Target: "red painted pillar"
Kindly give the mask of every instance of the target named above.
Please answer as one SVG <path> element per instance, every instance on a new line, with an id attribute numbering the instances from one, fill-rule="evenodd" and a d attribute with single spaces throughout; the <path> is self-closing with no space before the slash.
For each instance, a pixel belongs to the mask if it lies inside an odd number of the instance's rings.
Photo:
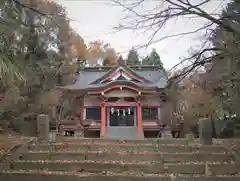
<path id="1" fill-rule="evenodd" d="M 106 106 L 104 101 L 102 99 L 101 104 L 101 130 L 100 135 L 101 137 L 105 135 L 106 131 Z"/>
<path id="2" fill-rule="evenodd" d="M 141 104 L 142 103 L 138 102 L 137 107 L 137 121 L 138 135 L 141 136 L 142 136 L 143 132 L 142 121 L 142 109 Z"/>

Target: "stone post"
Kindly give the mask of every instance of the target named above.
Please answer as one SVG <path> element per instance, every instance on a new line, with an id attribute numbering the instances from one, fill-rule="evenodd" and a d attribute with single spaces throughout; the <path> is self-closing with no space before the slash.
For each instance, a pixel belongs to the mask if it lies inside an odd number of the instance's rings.
<path id="1" fill-rule="evenodd" d="M 56 136 L 57 136 L 56 130 L 51 130 L 49 133 L 49 139 L 48 137 L 49 141 L 55 141 L 56 140 Z"/>
<path id="2" fill-rule="evenodd" d="M 82 125 L 81 124 L 77 124 L 77 128 L 74 133 L 74 137 L 79 137 L 83 136 L 84 129 Z"/>
<path id="3" fill-rule="evenodd" d="M 210 119 L 208 118 L 203 118 L 199 119 L 198 123 L 199 133 L 200 143 L 203 145 L 212 145 L 212 124 Z"/>
<path id="4" fill-rule="evenodd" d="M 162 137 L 164 139 L 171 139 L 172 137 L 172 135 L 170 127 L 167 125 L 163 128 Z"/>
<path id="5" fill-rule="evenodd" d="M 49 139 L 50 127 L 49 123 L 50 124 L 48 115 L 40 114 L 42 115 L 38 115 L 37 118 L 37 133 L 39 141 L 48 141 Z"/>

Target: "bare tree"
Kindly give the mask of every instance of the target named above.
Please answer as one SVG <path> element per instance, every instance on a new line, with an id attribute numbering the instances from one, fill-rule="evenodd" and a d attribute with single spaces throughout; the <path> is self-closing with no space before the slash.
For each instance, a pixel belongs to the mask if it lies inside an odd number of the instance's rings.
<path id="1" fill-rule="evenodd" d="M 151 34 L 147 43 L 143 45 L 140 45 L 136 48 L 141 48 L 146 47 L 151 44 L 156 43 L 165 39 L 169 38 L 180 37 L 199 33 L 204 31 L 205 37 L 201 47 L 196 50 L 193 54 L 188 57 L 184 58 L 181 62 L 173 67 L 170 71 L 172 71 L 184 62 L 190 62 L 189 66 L 185 67 L 183 71 L 177 76 L 183 76 L 207 63 L 212 61 L 212 59 L 218 58 L 226 53 L 226 49 L 213 47 L 211 45 L 209 42 L 209 38 L 212 34 L 213 30 L 216 26 L 220 27 L 233 34 L 236 36 L 240 36 L 240 29 L 235 27 L 227 21 L 222 20 L 227 19 L 230 21 L 236 19 L 236 17 L 227 15 L 226 17 L 223 17 L 221 12 L 217 12 L 217 9 L 222 9 L 222 7 L 230 1 L 222 0 L 204 0 L 200 1 L 194 0 L 172 0 L 152 1 L 144 0 L 122 1 L 112 0 L 113 3 L 122 7 L 129 13 L 123 18 L 123 22 L 118 25 L 117 30 L 142 30 L 145 32 L 150 32 Z M 171 22 L 176 22 L 182 18 L 186 18 L 190 20 L 199 19 L 206 21 L 204 25 L 201 24 L 194 29 L 194 30 L 182 32 L 176 34 L 172 34 L 162 37 L 158 38 L 158 33 Z M 216 7 L 211 13 L 206 7 L 210 6 L 214 3 Z M 154 7 L 149 8 L 148 3 L 155 3 Z"/>

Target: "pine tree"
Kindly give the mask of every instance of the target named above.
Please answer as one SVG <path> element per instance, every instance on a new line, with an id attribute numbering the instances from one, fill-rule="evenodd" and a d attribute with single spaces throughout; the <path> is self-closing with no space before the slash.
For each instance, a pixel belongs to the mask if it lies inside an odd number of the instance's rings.
<path id="1" fill-rule="evenodd" d="M 161 65 L 159 66 L 163 67 L 163 63 L 161 62 L 159 54 L 156 52 L 156 49 L 153 49 L 151 53 L 142 60 L 142 64 L 145 65 Z"/>
<path id="2" fill-rule="evenodd" d="M 127 58 L 126 64 L 129 65 L 139 65 L 140 64 L 138 52 L 134 49 L 132 48 L 129 52 Z"/>

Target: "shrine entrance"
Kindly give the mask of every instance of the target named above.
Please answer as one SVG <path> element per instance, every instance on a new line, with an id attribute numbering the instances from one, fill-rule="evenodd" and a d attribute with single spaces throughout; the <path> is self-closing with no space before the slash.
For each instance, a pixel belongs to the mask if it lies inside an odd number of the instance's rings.
<path id="1" fill-rule="evenodd" d="M 124 127 L 127 126 L 132 127 L 136 125 L 136 107 L 111 107 L 113 108 L 108 108 L 109 122 L 108 120 L 109 124 L 107 124 L 111 127 L 120 126 Z"/>

